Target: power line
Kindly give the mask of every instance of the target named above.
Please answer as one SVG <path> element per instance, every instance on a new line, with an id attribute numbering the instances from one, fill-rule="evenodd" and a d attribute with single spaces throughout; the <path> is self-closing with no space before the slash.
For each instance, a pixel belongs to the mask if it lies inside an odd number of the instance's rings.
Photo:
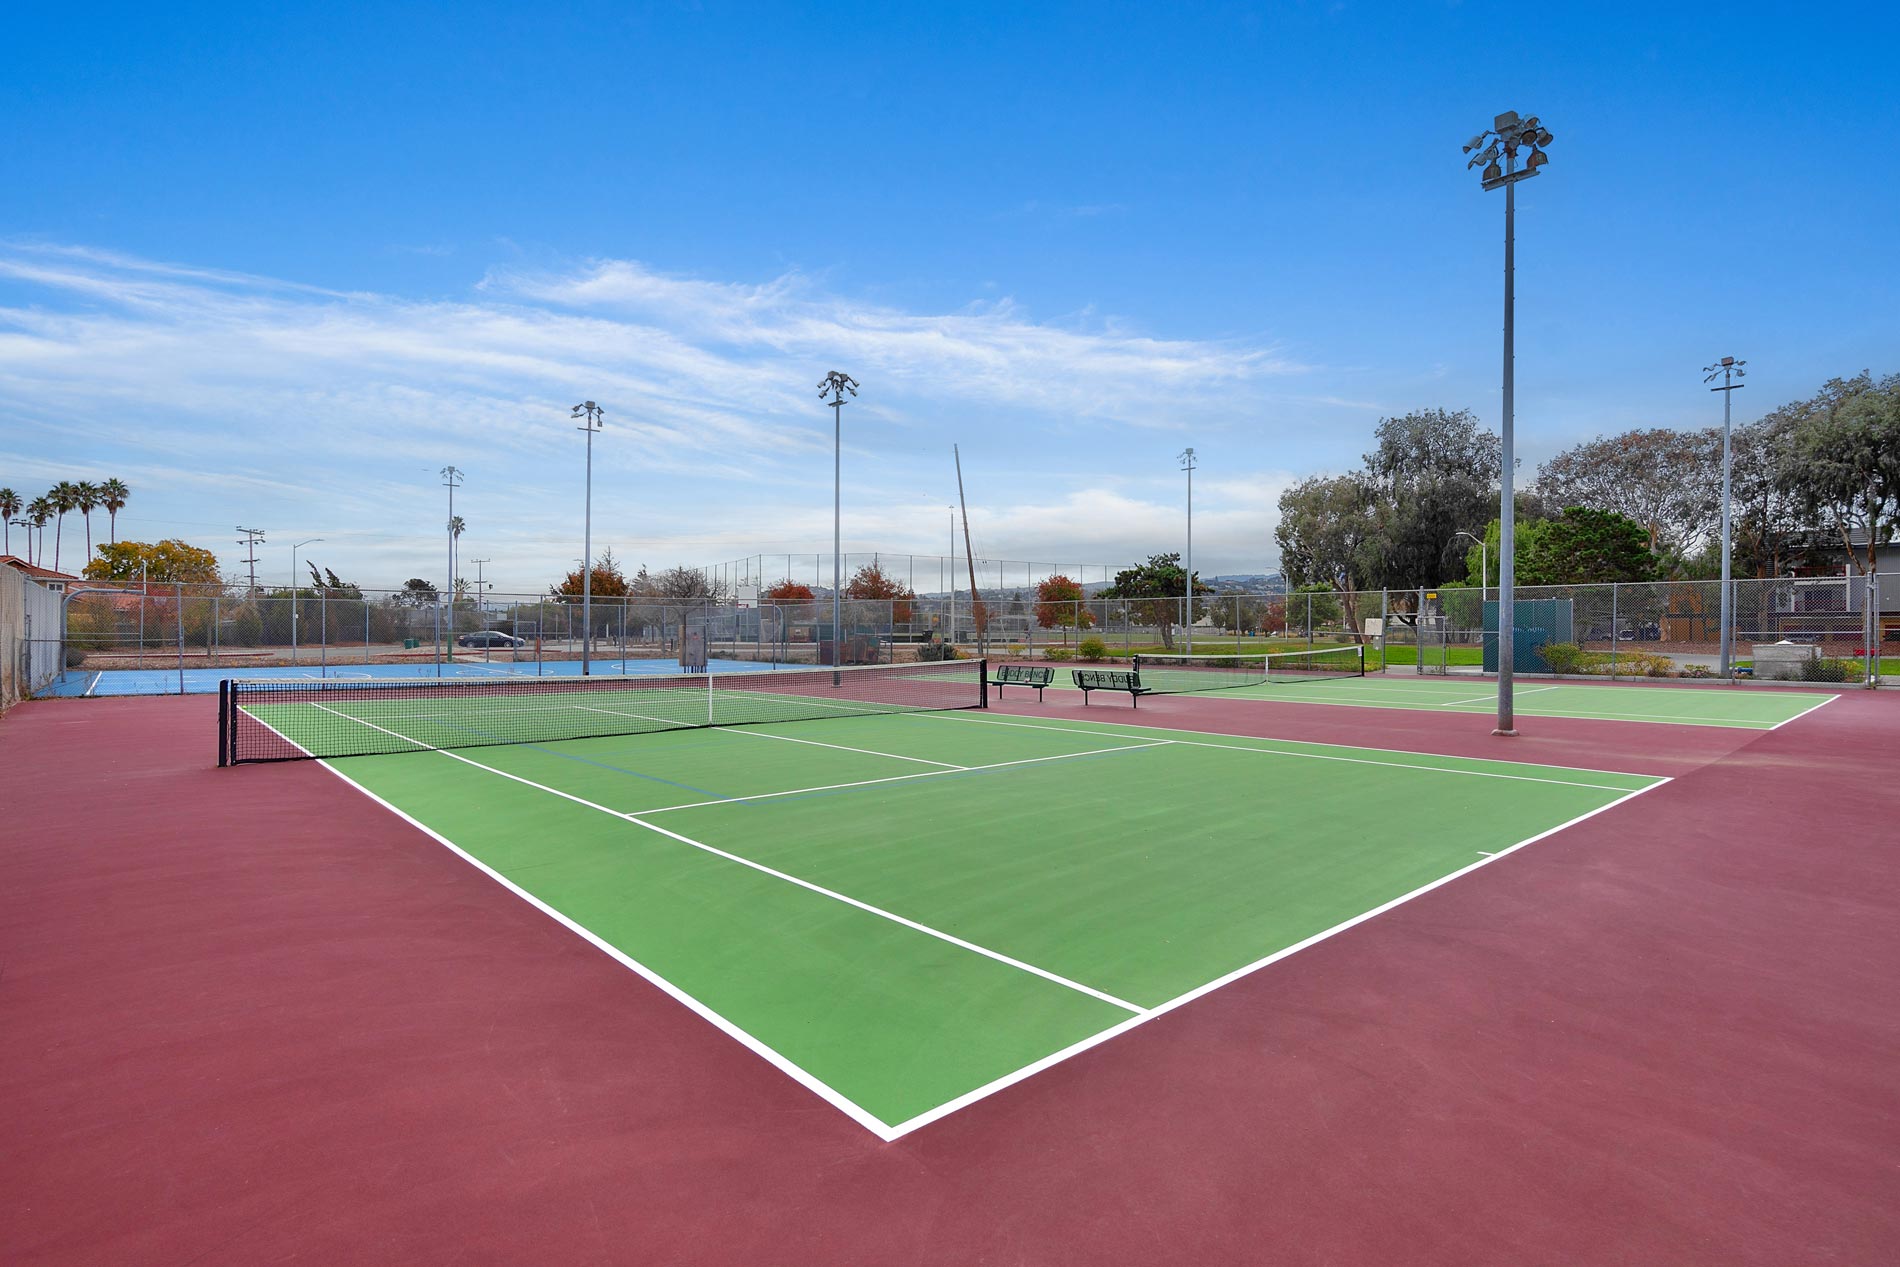
<path id="1" fill-rule="evenodd" d="M 245 561 L 249 570 L 250 588 L 253 592 L 257 589 L 256 574 L 256 547 L 264 542 L 265 530 L 237 526 L 236 530 L 245 534 L 245 539 L 237 542 L 248 550 Z"/>

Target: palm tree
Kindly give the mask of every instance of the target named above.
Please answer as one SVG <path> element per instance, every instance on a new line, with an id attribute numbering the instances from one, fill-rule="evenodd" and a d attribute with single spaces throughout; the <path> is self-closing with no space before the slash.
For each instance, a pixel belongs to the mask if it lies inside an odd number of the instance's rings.
<path id="1" fill-rule="evenodd" d="M 48 499 L 56 515 L 55 571 L 60 571 L 61 547 L 63 532 L 63 516 L 77 507 L 77 488 L 71 481 L 60 481 L 49 491 Z"/>
<path id="2" fill-rule="evenodd" d="M 455 565 L 455 570 L 459 572 L 459 539 L 465 530 L 465 523 L 462 517 L 458 515 L 451 517 L 448 525 L 452 540 L 453 561 Z"/>
<path id="3" fill-rule="evenodd" d="M 10 554 L 10 529 L 13 517 L 21 512 L 23 503 L 18 493 L 11 488 L 0 488 L 0 538 L 5 542 L 0 552 Z"/>
<path id="4" fill-rule="evenodd" d="M 116 513 L 123 508 L 129 498 L 129 487 L 116 477 L 106 480 L 100 487 L 101 503 L 110 516 L 110 533 L 112 541 L 116 544 Z"/>
<path id="5" fill-rule="evenodd" d="M 25 509 L 26 516 L 38 533 L 38 541 L 31 551 L 32 557 L 30 561 L 39 565 L 43 551 L 43 528 L 54 515 L 53 505 L 48 496 L 41 496 L 28 504 Z"/>
<path id="6" fill-rule="evenodd" d="M 102 499 L 102 491 L 99 486 L 89 481 L 80 481 L 74 485 L 75 495 L 75 508 L 84 515 L 86 531 L 86 556 L 89 562 L 92 554 L 90 534 L 90 513 L 99 506 Z"/>

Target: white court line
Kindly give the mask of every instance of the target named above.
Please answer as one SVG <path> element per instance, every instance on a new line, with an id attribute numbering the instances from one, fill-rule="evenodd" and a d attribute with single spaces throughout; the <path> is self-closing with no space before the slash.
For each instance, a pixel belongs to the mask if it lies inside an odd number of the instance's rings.
<path id="1" fill-rule="evenodd" d="M 1068 753 L 948 769 L 927 771 L 833 784 L 693 802 L 640 810 L 642 816 L 837 790 L 903 781 L 910 781 L 952 774 L 986 771 L 1161 746 L 1174 742 L 1170 740 L 1158 740 L 1129 745 L 1097 749 L 1076 753 Z"/>
<path id="2" fill-rule="evenodd" d="M 1171 743 L 1185 746 L 1211 748 L 1276 756 L 1386 767 L 1472 777 L 1480 777 L 1578 787 L 1609 791 L 1627 791 L 1624 787 L 1534 776 L 1365 758 L 1208 742 L 1203 740 L 1171 739 Z M 1011 725 L 1023 728 L 1099 735 L 1103 732 L 1027 723 L 1015 723 L 954 713 L 914 714 L 920 717 L 969 722 L 982 725 Z M 1660 776 L 1646 775 L 1630 775 L 1626 777 L 1653 778 Z M 1467 758 L 1439 758 L 1454 760 L 1476 760 Z M 1424 754 L 1407 754 L 1429 759 Z M 1595 773 L 1621 773 L 1607 770 Z M 1266 740 L 1262 742 L 1293 742 Z"/>
<path id="3" fill-rule="evenodd" d="M 320 762 L 325 769 L 442 845 L 516 895 L 648 981 L 885 1142 L 892 1142 L 1155 1018 L 1388 911 L 1531 844 L 1536 843 L 1671 781 L 1660 776 L 1648 787 L 1630 791 L 1604 805 L 1509 846 L 1394 899 L 1145 1011 L 1126 1004 L 1135 1016 L 896 1125 L 890 1125 L 609 942 L 531 894 L 433 829 L 350 778 L 328 761 Z M 489 770 L 456 754 L 433 749 L 441 754 Z M 936 777 L 936 771 L 897 777 L 901 779 Z M 502 771 L 489 771 L 524 782 Z M 671 835 L 645 822 L 647 828 Z"/>
<path id="4" fill-rule="evenodd" d="M 893 1137 L 890 1126 L 800 1066 L 605 939 L 538 898 L 443 835 L 348 776 L 327 760 L 318 763 L 351 787 L 441 845 L 511 893 L 641 977 L 876 1136 L 888 1143 Z"/>
<path id="5" fill-rule="evenodd" d="M 1770 727 L 1769 730 L 1777 730 L 1793 721 L 1798 720 L 1821 707 L 1838 699 L 1839 695 L 1827 695 L 1809 708 Z"/>
<path id="6" fill-rule="evenodd" d="M 619 811 L 570 793 L 482 763 L 455 752 L 423 744 L 425 750 L 630 823 L 683 844 L 832 899 L 887 920 L 1137 1014 L 1143 1011 L 1139 1006 L 1047 970 L 804 879 L 643 820 L 636 814 Z M 347 719 L 412 743 L 418 742 L 360 718 Z"/>
<path id="7" fill-rule="evenodd" d="M 723 733 L 762 739 L 782 741 L 924 764 L 956 771 L 968 771 L 973 767 L 911 756 L 781 735 L 738 727 L 714 727 Z"/>
<path id="8" fill-rule="evenodd" d="M 1777 728 L 1742 718 L 1677 715 L 1662 717 L 1646 713 L 1632 713 L 1594 709 L 1587 711 L 1540 710 L 1534 705 L 1518 710 L 1528 716 L 1567 720 L 1606 720 L 1668 725 L 1706 725 L 1721 728 L 1767 731 Z M 1413 694 L 1398 694 L 1370 699 L 1357 698 L 1374 694 L 1380 688 L 1351 686 L 1347 688 L 1347 695 L 1354 697 L 1317 695 L 1328 687 L 1339 685 L 1329 681 L 1306 686 L 1307 701 L 1315 705 L 1394 709 L 1400 711 L 1428 711 L 1449 705 L 1429 701 Z M 1240 695 L 1213 693 L 1195 693 L 1195 698 L 1238 703 L 1278 702 L 1299 703 L 1300 699 L 1280 694 Z M 1656 688 L 1610 683 L 1562 682 L 1543 689 L 1555 689 L 1561 686 L 1603 687 L 1628 689 L 1693 691 L 1712 688 L 1663 687 Z M 1485 702 L 1495 698 L 1495 694 L 1488 694 L 1465 703 Z"/>
<path id="9" fill-rule="evenodd" d="M 83 693 L 82 698 L 87 698 L 92 697 L 93 693 L 102 680 L 103 672 L 94 672 L 91 682 L 87 685 L 86 689 Z"/>
<path id="10" fill-rule="evenodd" d="M 1663 777 L 1649 787 L 1630 791 L 1606 804 L 1507 847 L 1400 896 L 1153 1007 L 1133 1017 L 890 1128 L 888 1139 L 894 1140 L 1001 1091 L 1051 1067 L 1286 958 L 1389 911 L 1521 849 L 1611 809 L 1670 781 Z"/>
<path id="11" fill-rule="evenodd" d="M 1482 696 L 1438 703 L 1433 707 L 1450 707 L 1465 704 L 1487 702 L 1497 699 L 1496 691 L 1494 691 Z M 1523 689 L 1513 689 L 1514 699 L 1519 696 L 1557 689 L 1555 685 L 1546 686 Z"/>

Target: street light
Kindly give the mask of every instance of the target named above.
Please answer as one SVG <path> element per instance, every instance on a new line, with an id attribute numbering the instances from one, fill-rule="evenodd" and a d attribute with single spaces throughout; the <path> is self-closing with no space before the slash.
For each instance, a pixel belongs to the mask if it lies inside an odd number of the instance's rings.
<path id="1" fill-rule="evenodd" d="M 1498 614 L 1498 654 L 1499 676 L 1497 724 L 1493 734 L 1515 736 L 1514 713 L 1514 214 L 1514 184 L 1537 174 L 1548 161 L 1544 151 L 1554 138 L 1535 116 L 1522 120 L 1514 110 L 1496 115 L 1492 129 L 1475 136 L 1464 145 L 1468 170 L 1482 163 L 1481 186 L 1486 192 L 1502 187 L 1506 192 L 1504 259 L 1504 303 L 1501 486 L 1500 518 L 1501 532 L 1500 584 Z M 1529 150 L 1521 171 L 1517 164 L 1519 149 Z"/>
<path id="2" fill-rule="evenodd" d="M 1720 376 L 1723 384 L 1709 389 L 1724 393 L 1724 413 L 1722 453 L 1720 638 L 1719 676 L 1727 679 L 1731 674 L 1732 636 L 1731 523 L 1731 414 L 1732 392 L 1746 385 L 1733 380 L 1744 377 L 1743 367 L 1746 363 L 1731 356 L 1705 368 L 1705 383 L 1711 383 Z"/>
<path id="3" fill-rule="evenodd" d="M 842 664 L 841 609 L 841 412 L 847 393 L 854 398 L 857 394 L 858 383 L 845 373 L 834 370 L 818 385 L 822 402 L 828 394 L 833 398 L 825 403 L 834 409 L 834 577 L 832 611 L 832 662 L 835 668 Z"/>
<path id="4" fill-rule="evenodd" d="M 298 591 L 299 587 L 297 572 L 297 550 L 304 545 L 322 542 L 323 538 L 312 538 L 294 543 L 291 548 L 292 556 L 292 570 L 290 600 L 291 604 L 291 663 L 296 664 L 298 615 L 300 604 Z"/>
<path id="5" fill-rule="evenodd" d="M 602 418 L 605 411 L 593 401 L 586 401 L 573 407 L 571 417 L 585 420 L 580 429 L 587 433 L 585 490 L 583 578 L 583 649 L 582 676 L 590 675 L 591 623 L 591 451 L 593 435 L 603 427 Z"/>
<path id="6" fill-rule="evenodd" d="M 1481 546 L 1481 604 L 1488 596 L 1488 540 L 1477 536 L 1468 531 L 1460 530 L 1455 532 L 1453 540 L 1465 536 Z"/>
<path id="7" fill-rule="evenodd" d="M 1185 579 L 1186 602 L 1184 610 L 1185 643 L 1187 654 L 1192 654 L 1192 632 L 1194 620 L 1193 606 L 1192 529 L 1192 476 L 1197 463 L 1194 448 L 1188 447 L 1178 457 L 1182 468 L 1187 474 L 1187 541 Z"/>

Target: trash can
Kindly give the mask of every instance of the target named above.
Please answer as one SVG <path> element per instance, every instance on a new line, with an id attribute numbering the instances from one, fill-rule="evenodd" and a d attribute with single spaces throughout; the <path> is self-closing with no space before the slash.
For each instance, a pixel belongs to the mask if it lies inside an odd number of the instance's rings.
<path id="1" fill-rule="evenodd" d="M 411 650 L 419 648 L 419 638 L 410 637 L 403 640 L 403 648 L 406 650 Z"/>

